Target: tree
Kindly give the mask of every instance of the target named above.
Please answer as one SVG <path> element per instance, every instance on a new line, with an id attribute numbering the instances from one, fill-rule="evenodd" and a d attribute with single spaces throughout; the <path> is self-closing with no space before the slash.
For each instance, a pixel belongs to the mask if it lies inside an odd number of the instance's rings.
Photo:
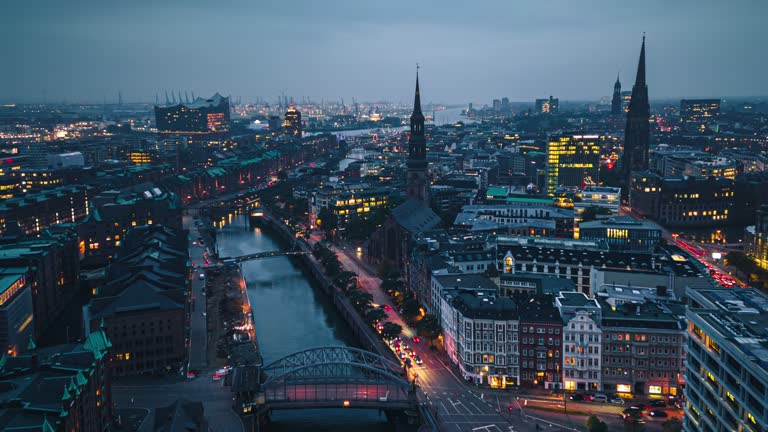
<path id="1" fill-rule="evenodd" d="M 325 233 L 326 237 L 333 238 L 333 232 L 337 229 L 338 225 L 338 221 L 337 216 L 330 208 L 324 206 L 318 213 L 317 222 L 320 228 L 322 228 Z"/>
<path id="2" fill-rule="evenodd" d="M 354 290 L 349 293 L 349 299 L 358 311 L 362 313 L 366 311 L 371 308 L 371 304 L 373 300 L 373 296 L 369 293 L 357 290 Z"/>
<path id="3" fill-rule="evenodd" d="M 607 424 L 599 419 L 596 415 L 592 415 L 587 418 L 585 425 L 589 432 L 607 432 L 608 430 Z"/>
<path id="4" fill-rule="evenodd" d="M 419 335 L 430 340 L 430 346 L 433 346 L 433 341 L 439 337 L 441 332 L 440 324 L 435 316 L 430 314 L 427 314 L 417 323 L 416 328 Z"/>
<path id="5" fill-rule="evenodd" d="M 341 271 L 334 279 L 334 284 L 345 292 L 349 290 L 356 285 L 356 280 L 357 276 L 354 272 L 346 271 Z"/>
<path id="6" fill-rule="evenodd" d="M 662 428 L 664 432 L 682 432 L 682 423 L 677 417 L 672 417 L 662 423 Z"/>
<path id="7" fill-rule="evenodd" d="M 394 323 L 388 322 L 384 324 L 383 329 L 381 333 L 385 339 L 391 339 L 396 337 L 400 335 L 402 331 L 402 327 Z"/>
<path id="8" fill-rule="evenodd" d="M 380 321 L 386 318 L 386 313 L 383 309 L 379 308 L 374 308 L 367 312 L 364 318 L 367 323 L 371 325 L 378 321 Z"/>
<path id="9" fill-rule="evenodd" d="M 419 313 L 420 304 L 413 298 L 407 298 L 400 305 L 403 311 L 403 315 L 410 317 L 412 317 Z"/>

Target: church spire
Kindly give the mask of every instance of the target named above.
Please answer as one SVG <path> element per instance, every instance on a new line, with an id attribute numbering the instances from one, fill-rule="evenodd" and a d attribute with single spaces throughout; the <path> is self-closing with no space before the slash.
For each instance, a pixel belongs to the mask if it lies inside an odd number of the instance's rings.
<path id="1" fill-rule="evenodd" d="M 419 72 L 418 74 L 419 66 L 417 62 L 415 95 L 413 112 L 411 116 L 412 124 L 414 119 L 418 119 L 420 117 L 422 120 L 424 117 L 422 112 L 420 96 L 419 79 Z"/>
<path id="2" fill-rule="evenodd" d="M 645 57 L 645 34 L 643 34 L 643 38 L 638 66 L 635 84 L 635 86 L 646 86 Z"/>

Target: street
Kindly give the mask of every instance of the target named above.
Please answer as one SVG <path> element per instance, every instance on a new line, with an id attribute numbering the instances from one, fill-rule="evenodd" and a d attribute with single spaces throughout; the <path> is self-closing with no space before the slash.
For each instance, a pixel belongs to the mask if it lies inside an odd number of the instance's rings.
<path id="1" fill-rule="evenodd" d="M 205 268 L 205 261 L 204 254 L 207 247 L 199 245 L 198 239 L 200 235 L 199 230 L 195 223 L 197 220 L 186 214 L 183 218 L 184 227 L 189 233 L 189 258 L 194 268 L 191 281 L 192 295 L 192 301 L 191 324 L 189 346 L 189 369 L 201 369 L 207 367 L 207 319 L 202 314 L 205 309 L 206 297 L 202 294 L 207 280 L 198 278 Z"/>

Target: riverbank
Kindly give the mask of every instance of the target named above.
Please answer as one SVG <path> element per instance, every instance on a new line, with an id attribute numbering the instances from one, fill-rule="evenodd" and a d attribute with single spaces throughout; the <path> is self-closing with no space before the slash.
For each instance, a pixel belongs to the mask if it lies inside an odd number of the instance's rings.
<path id="1" fill-rule="evenodd" d="M 229 266 L 221 269 L 209 270 L 205 273 L 207 280 L 205 293 L 208 324 L 208 366 L 219 368 L 226 366 L 260 366 L 262 362 L 254 325 L 252 308 L 247 294 L 245 281 L 239 267 L 235 266 Z"/>

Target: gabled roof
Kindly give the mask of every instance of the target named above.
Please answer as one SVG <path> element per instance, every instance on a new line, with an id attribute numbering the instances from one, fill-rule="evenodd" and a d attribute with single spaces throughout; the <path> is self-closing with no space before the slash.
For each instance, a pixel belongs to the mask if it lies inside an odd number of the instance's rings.
<path id="1" fill-rule="evenodd" d="M 420 201 L 413 199 L 409 200 L 392 210 L 392 216 L 399 225 L 407 231 L 414 233 L 430 230 L 436 227 L 440 222 L 440 218 L 430 208 L 423 205 Z"/>

